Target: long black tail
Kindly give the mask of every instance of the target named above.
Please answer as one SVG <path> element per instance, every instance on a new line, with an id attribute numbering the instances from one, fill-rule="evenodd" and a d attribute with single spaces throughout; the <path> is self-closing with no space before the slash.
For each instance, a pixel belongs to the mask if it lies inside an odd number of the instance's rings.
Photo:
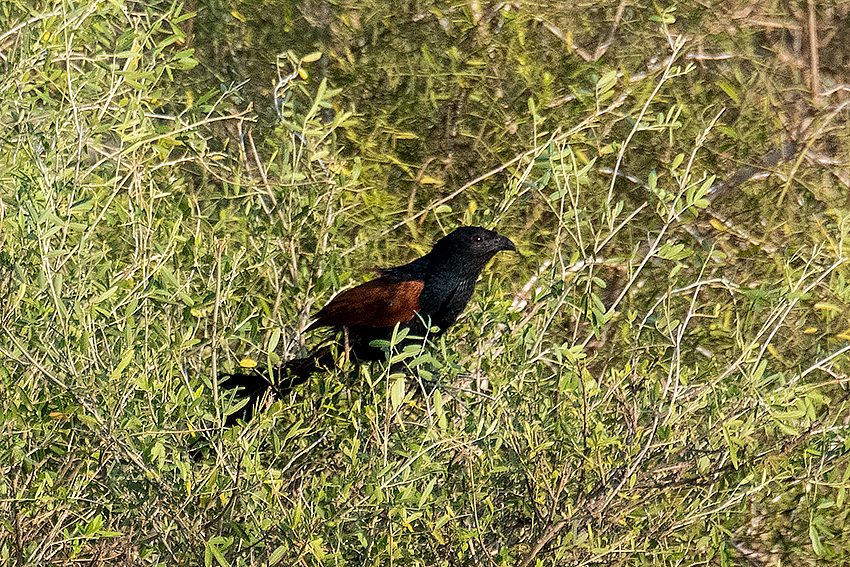
<path id="1" fill-rule="evenodd" d="M 225 426 L 232 426 L 239 420 L 249 421 L 260 406 L 272 394 L 276 399 L 287 395 L 291 389 L 306 382 L 312 374 L 325 371 L 333 367 L 335 362 L 333 350 L 329 344 L 318 349 L 308 357 L 292 359 L 273 369 L 272 374 L 274 381 L 269 382 L 269 374 L 266 369 L 256 369 L 244 372 L 222 375 L 223 380 L 219 383 L 224 389 L 233 391 L 238 398 L 248 398 L 248 402 L 238 411 L 227 416 Z"/>

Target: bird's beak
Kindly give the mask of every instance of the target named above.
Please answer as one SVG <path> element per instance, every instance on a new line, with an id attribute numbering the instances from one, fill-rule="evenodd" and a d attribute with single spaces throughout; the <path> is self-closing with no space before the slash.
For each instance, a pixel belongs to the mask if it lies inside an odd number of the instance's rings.
<path id="1" fill-rule="evenodd" d="M 496 251 L 516 251 L 516 247 L 513 242 L 509 239 L 499 234 L 499 238 L 496 244 Z"/>

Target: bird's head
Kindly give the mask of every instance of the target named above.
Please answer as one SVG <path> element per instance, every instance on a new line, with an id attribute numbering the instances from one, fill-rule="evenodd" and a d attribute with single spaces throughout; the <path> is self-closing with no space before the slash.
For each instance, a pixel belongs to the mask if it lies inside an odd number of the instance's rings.
<path id="1" fill-rule="evenodd" d="M 496 232 L 479 227 L 464 226 L 457 229 L 437 242 L 430 255 L 439 261 L 447 261 L 462 268 L 462 272 L 479 272 L 494 255 L 500 251 L 516 251 L 516 247 L 512 241 Z"/>
<path id="2" fill-rule="evenodd" d="M 496 232 L 479 227 L 464 226 L 458 228 L 448 235 L 439 240 L 434 246 L 434 250 L 443 249 L 459 252 L 466 252 L 473 255 L 492 255 L 500 251 L 516 251 L 516 247 L 512 241 Z"/>

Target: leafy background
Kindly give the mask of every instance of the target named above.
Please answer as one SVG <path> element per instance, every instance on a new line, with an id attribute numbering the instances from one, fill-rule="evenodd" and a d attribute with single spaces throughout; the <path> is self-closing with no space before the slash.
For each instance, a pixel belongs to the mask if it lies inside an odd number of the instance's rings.
<path id="1" fill-rule="evenodd" d="M 502 3 L 452 2 L 20 2 L 0 6 L 0 408 L 0 556 L 5 564 L 406 565 L 720 565 L 847 565 L 848 411 L 848 132 L 850 6 L 845 2 Z M 437 238 L 463 223 L 494 227 L 518 244 L 519 255 L 501 254 L 484 273 L 465 315 L 446 335 L 417 349 L 390 352 L 411 371 L 392 376 L 386 366 L 341 367 L 271 404 L 253 421 L 225 430 L 221 423 L 240 403 L 219 386 L 217 375 L 245 364 L 275 365 L 325 338 L 303 333 L 311 314 L 338 290 L 369 278 L 367 267 L 400 264 L 427 251 Z M 436 375 L 437 389 L 419 386 Z"/>

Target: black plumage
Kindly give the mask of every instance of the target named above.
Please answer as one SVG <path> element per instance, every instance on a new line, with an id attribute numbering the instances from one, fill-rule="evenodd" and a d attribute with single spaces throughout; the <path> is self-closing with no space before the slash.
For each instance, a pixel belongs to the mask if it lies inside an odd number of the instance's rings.
<path id="1" fill-rule="evenodd" d="M 396 323 L 409 330 L 409 336 L 424 336 L 429 327 L 437 326 L 440 334 L 453 324 L 471 299 L 477 278 L 490 259 L 500 251 L 516 251 L 515 245 L 507 238 L 493 231 L 478 227 L 460 227 L 437 242 L 429 253 L 405 265 L 380 270 L 380 277 L 340 293 L 318 312 L 314 321 L 308 328 L 330 327 L 338 331 L 336 344 L 326 344 L 306 357 L 289 360 L 274 370 L 275 385 L 269 384 L 263 372 L 230 375 L 224 386 L 240 388 L 250 399 L 249 406 L 262 397 L 267 389 L 273 388 L 280 393 L 307 380 L 311 374 L 334 366 L 334 352 L 347 351 L 355 362 L 379 360 L 385 357 L 381 349 L 369 344 L 376 339 L 390 340 Z"/>

